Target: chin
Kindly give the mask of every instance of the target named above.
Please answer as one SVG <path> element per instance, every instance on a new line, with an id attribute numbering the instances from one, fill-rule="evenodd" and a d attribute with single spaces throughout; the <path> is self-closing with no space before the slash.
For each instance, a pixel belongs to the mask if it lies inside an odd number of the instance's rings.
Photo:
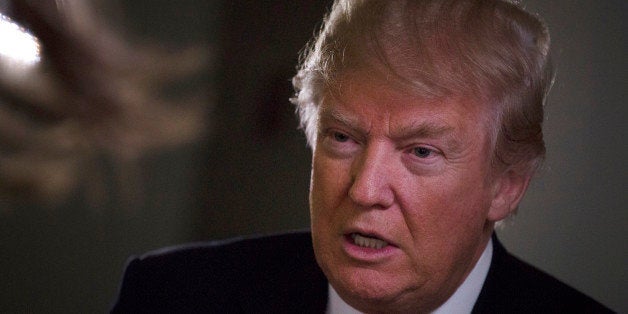
<path id="1" fill-rule="evenodd" d="M 389 309 L 396 308 L 399 302 L 408 291 L 404 291 L 400 286 L 400 280 L 391 280 L 392 277 L 388 274 L 382 274 L 376 271 L 367 269 L 348 269 L 350 270 L 341 271 L 335 276 L 327 278 L 334 278 L 334 280 L 330 280 L 333 287 L 344 300 L 355 308 L 365 312 L 379 312 L 381 311 L 390 312 Z"/>
<path id="2" fill-rule="evenodd" d="M 429 313 L 435 309 L 445 300 L 439 292 L 427 292 L 425 287 L 416 282 L 407 280 L 410 275 L 383 273 L 375 270 L 364 268 L 337 269 L 335 274 L 327 274 L 330 282 L 336 291 L 348 304 L 364 313 Z M 430 299 L 429 303 L 422 302 Z"/>

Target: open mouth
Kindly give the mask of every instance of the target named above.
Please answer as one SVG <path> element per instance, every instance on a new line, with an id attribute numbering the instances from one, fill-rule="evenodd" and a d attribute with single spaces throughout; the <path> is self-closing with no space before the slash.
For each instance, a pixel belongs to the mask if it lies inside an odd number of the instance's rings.
<path id="1" fill-rule="evenodd" d="M 349 235 L 352 243 L 358 246 L 366 248 L 377 249 L 381 249 L 390 245 L 386 241 L 379 239 L 375 237 L 365 235 L 356 233 L 352 233 Z"/>

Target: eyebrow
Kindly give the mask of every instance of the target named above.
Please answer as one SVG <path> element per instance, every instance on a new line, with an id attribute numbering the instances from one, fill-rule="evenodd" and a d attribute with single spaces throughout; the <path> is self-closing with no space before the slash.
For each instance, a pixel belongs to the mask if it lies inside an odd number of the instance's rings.
<path id="1" fill-rule="evenodd" d="M 455 128 L 449 125 L 431 121 L 421 121 L 398 129 L 391 132 L 391 136 L 394 140 L 403 142 L 413 139 L 442 139 L 447 147 L 452 151 L 461 151 L 463 141 L 454 132 Z"/>
<path id="2" fill-rule="evenodd" d="M 446 145 L 453 149 L 460 149 L 462 141 L 458 137 L 454 135 L 454 127 L 446 124 L 433 121 L 418 121 L 409 125 L 396 128 L 394 126 L 390 134 L 391 139 L 402 142 L 414 139 L 425 139 L 429 138 L 433 139 L 440 138 L 444 139 Z M 332 122 L 341 124 L 348 128 L 362 133 L 367 136 L 369 132 L 365 126 L 361 125 L 360 120 L 349 115 L 345 114 L 333 108 L 329 108 L 321 107 L 319 118 L 319 123 L 323 121 L 328 123 Z"/>
<path id="3" fill-rule="evenodd" d="M 319 115 L 319 123 L 322 121 L 332 121 L 343 125 L 351 129 L 356 130 L 362 130 L 365 128 L 360 127 L 360 123 L 358 119 L 342 113 L 337 110 L 323 107 L 321 107 Z"/>
<path id="4" fill-rule="evenodd" d="M 454 131 L 454 127 L 444 124 L 440 124 L 432 121 L 427 122 L 421 121 L 422 122 L 417 122 L 410 125 L 401 127 L 397 130 L 392 131 L 392 137 L 396 139 L 423 138 L 430 138 L 441 137 L 450 134 Z"/>

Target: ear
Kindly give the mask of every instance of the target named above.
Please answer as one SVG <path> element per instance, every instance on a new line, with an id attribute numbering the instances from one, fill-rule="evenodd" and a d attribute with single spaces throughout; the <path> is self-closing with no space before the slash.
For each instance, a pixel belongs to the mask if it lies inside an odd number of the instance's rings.
<path id="1" fill-rule="evenodd" d="M 498 175 L 494 178 L 493 187 L 493 196 L 490 208 L 488 214 L 488 221 L 496 222 L 505 218 L 515 211 L 527 189 L 532 176 L 525 172 L 522 173 L 513 169 L 509 169 Z"/>

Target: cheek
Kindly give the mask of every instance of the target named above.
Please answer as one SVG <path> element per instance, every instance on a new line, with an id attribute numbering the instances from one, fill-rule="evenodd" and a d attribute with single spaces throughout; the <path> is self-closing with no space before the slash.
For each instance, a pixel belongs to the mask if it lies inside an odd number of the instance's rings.
<path id="1" fill-rule="evenodd" d="M 321 207 L 338 206 L 343 197 L 348 191 L 350 183 L 350 177 L 349 173 L 350 163 L 346 161 L 329 158 L 315 154 L 313 158 L 310 192 L 310 200 L 313 207 Z"/>
<path id="2" fill-rule="evenodd" d="M 440 238 L 448 242 L 456 242 L 465 237 L 481 233 L 484 225 L 490 204 L 489 198 L 485 188 L 481 182 L 466 182 L 462 178 L 458 177 L 441 180 L 431 180 L 422 184 L 422 188 L 416 190 L 421 191 L 407 198 L 403 207 L 410 210 L 405 210 L 405 220 L 408 225 L 408 229 L 415 233 L 414 238 L 420 239 L 430 238 L 435 239 Z"/>
<path id="3" fill-rule="evenodd" d="M 338 180 L 337 176 L 332 175 L 336 171 L 330 171 L 334 165 L 325 159 L 315 155 L 313 158 L 312 171 L 310 190 L 310 214 L 312 229 L 321 228 L 326 228 L 327 222 L 333 219 L 331 216 L 334 212 L 334 208 L 337 208 L 342 199 L 341 190 L 341 184 Z"/>
<path id="4" fill-rule="evenodd" d="M 472 257 L 480 240 L 484 233 L 485 220 L 484 216 L 484 203 L 478 193 L 470 190 L 466 186 L 454 185 L 437 185 L 432 189 L 424 189 L 412 210 L 407 210 L 404 218 L 408 233 L 407 237 L 410 249 L 408 254 L 417 272 L 438 281 L 439 274 L 451 274 L 458 266 L 459 261 L 467 260 Z"/>
<path id="5" fill-rule="evenodd" d="M 310 191 L 310 219 L 314 248 L 317 260 L 321 266 L 325 270 L 329 269 L 329 262 L 338 259 L 334 257 L 334 242 L 335 236 L 339 230 L 338 226 L 344 221 L 343 214 L 345 212 L 339 209 L 345 198 L 343 192 L 343 182 L 341 168 L 335 160 L 321 156 L 313 155 L 312 172 Z"/>

